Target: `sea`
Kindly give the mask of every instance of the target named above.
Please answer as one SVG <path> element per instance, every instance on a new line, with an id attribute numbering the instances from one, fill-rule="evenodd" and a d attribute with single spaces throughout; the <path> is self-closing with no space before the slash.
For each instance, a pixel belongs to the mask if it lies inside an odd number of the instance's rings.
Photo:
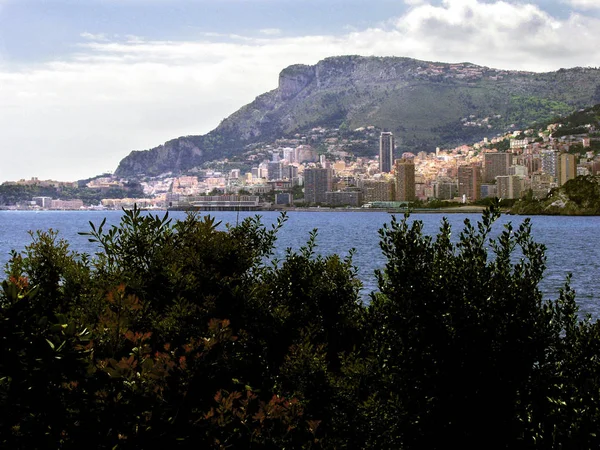
<path id="1" fill-rule="evenodd" d="M 600 217 L 577 217 L 535 216 L 531 219 L 534 239 L 546 246 L 547 266 L 544 278 L 540 286 L 545 298 L 556 299 L 569 273 L 573 275 L 571 283 L 576 292 L 576 298 L 582 313 L 589 313 L 595 318 L 600 318 L 600 246 L 597 234 L 600 230 Z M 278 234 L 275 257 L 282 256 L 287 248 L 298 249 L 306 243 L 312 230 L 318 230 L 316 252 L 325 255 L 336 253 L 344 257 L 353 248 L 353 262 L 357 267 L 359 277 L 363 283 L 362 296 L 367 302 L 371 292 L 378 290 L 374 270 L 383 268 L 385 261 L 379 245 L 378 229 L 391 220 L 391 214 L 385 212 L 341 210 L 326 211 L 291 211 L 287 213 L 287 221 Z M 0 211 L 0 267 L 4 268 L 9 259 L 11 250 L 22 252 L 32 239 L 29 231 L 53 229 L 59 231 L 59 237 L 66 239 L 73 250 L 93 254 L 99 250 L 96 244 L 90 243 L 86 237 L 77 233 L 90 231 L 90 222 L 98 226 L 105 217 L 107 226 L 119 224 L 123 211 Z M 482 217 L 478 214 L 449 213 L 413 213 L 408 220 L 422 220 L 425 233 L 435 235 L 438 231 L 443 217 L 447 218 L 453 228 L 453 239 L 457 239 L 466 219 L 475 222 Z M 249 216 L 260 215 L 263 223 L 269 227 L 277 221 L 280 213 L 271 211 L 259 212 L 242 212 L 226 211 L 208 213 L 220 222 L 220 227 L 225 228 L 226 224 L 234 225 Z M 498 234 L 509 221 L 516 229 L 526 217 L 522 216 L 503 215 L 495 224 L 494 233 Z M 186 212 L 168 212 L 172 220 L 184 219 Z M 145 213 L 163 216 L 166 212 Z"/>

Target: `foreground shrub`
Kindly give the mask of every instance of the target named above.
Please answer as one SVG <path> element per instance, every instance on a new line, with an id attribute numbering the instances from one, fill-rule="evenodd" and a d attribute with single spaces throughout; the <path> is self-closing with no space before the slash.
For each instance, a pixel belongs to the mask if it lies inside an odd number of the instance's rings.
<path id="1" fill-rule="evenodd" d="M 538 287 L 545 268 L 544 247 L 533 242 L 528 220 L 515 230 L 509 225 L 495 238 L 490 237 L 497 213 L 493 206 L 475 226 L 467 220 L 457 242 L 452 241 L 450 226 L 444 221 L 436 238 L 423 235 L 421 222 L 394 219 L 379 232 L 386 265 L 378 274 L 379 288 L 365 305 L 359 298 L 360 285 L 351 258 L 315 254 L 316 230 L 299 251 L 287 250 L 280 261 L 272 259 L 276 236 L 286 217 L 268 229 L 255 217 L 221 230 L 213 218 L 190 215 L 178 222 L 127 210 L 118 226 L 92 225 L 87 237 L 99 246 L 95 256 L 77 254 L 53 231 L 36 233 L 23 254 L 12 254 L 0 298 L 0 443 L 8 448 L 145 448 L 165 445 L 182 448 L 466 448 L 591 448 L 597 446 L 600 347 L 598 324 L 579 320 L 573 294 L 567 282 L 557 301 L 544 301 Z"/>

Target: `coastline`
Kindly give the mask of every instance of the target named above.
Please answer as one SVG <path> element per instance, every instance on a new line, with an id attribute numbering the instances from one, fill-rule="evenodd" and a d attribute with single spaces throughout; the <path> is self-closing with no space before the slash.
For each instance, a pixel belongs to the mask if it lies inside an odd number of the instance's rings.
<path id="1" fill-rule="evenodd" d="M 316 207 L 258 207 L 251 212 L 289 212 L 332 213 L 338 212 L 345 213 L 378 213 L 403 214 L 407 212 L 414 214 L 464 214 L 481 213 L 486 207 L 475 205 L 468 205 L 446 208 L 402 208 L 398 209 L 380 208 L 344 207 L 328 207 L 324 206 Z M 0 212 L 29 212 L 34 213 L 57 212 L 97 212 L 120 211 L 119 209 L 99 209 L 95 208 L 85 209 L 22 209 L 0 208 Z M 142 211 L 157 212 L 184 211 L 182 212 L 193 211 L 207 213 L 216 212 L 216 210 L 208 209 L 168 208 L 138 208 Z M 232 207 L 231 209 L 220 209 L 223 211 L 239 211 Z M 503 214 L 510 214 L 510 210 L 502 210 Z"/>

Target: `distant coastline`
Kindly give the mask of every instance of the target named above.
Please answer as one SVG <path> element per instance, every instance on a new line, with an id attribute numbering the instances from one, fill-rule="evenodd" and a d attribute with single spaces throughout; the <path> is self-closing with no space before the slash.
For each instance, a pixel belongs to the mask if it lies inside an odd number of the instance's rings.
<path id="1" fill-rule="evenodd" d="M 273 206 L 259 207 L 251 211 L 243 211 L 246 212 L 291 212 L 322 213 L 378 213 L 401 214 L 408 212 L 412 214 L 480 214 L 486 207 L 478 205 L 466 205 L 464 206 L 433 208 L 411 208 L 405 209 L 346 207 L 329 207 L 325 206 L 317 207 L 291 207 Z M 546 216 L 550 217 L 561 216 L 598 217 L 600 213 L 592 213 L 588 211 L 575 212 L 571 211 L 568 213 L 556 211 L 516 211 L 509 208 L 501 208 L 502 213 L 506 215 L 521 216 Z M 119 211 L 119 209 L 108 208 L 104 209 L 94 208 L 86 209 L 20 209 L 4 207 L 0 207 L 0 212 L 30 212 L 34 213 L 57 212 L 108 212 Z M 215 210 L 184 208 L 139 208 L 143 211 L 154 212 L 172 212 L 176 211 L 187 212 L 197 212 L 209 214 L 220 211 Z M 239 211 L 234 208 L 220 210 L 223 211 Z"/>

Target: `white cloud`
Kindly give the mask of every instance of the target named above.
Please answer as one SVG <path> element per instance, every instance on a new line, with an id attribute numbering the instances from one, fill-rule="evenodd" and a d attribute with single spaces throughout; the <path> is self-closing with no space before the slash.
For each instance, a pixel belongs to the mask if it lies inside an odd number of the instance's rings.
<path id="1" fill-rule="evenodd" d="M 80 34 L 81 37 L 87 40 L 96 41 L 107 41 L 109 40 L 107 36 L 103 33 L 95 34 L 87 32 L 84 32 Z"/>
<path id="2" fill-rule="evenodd" d="M 224 118 L 262 93 L 276 87 L 279 71 L 288 65 L 298 63 L 312 64 L 327 56 L 350 54 L 415 57 L 420 59 L 452 62 L 467 61 L 492 67 L 544 71 L 565 67 L 598 65 L 600 50 L 596 44 L 600 20 L 575 14 L 564 20 L 553 17 L 534 5 L 472 0 L 444 0 L 441 5 L 422 4 L 413 6 L 406 14 L 378 27 L 349 32 L 342 36 L 325 35 L 289 37 L 268 34 L 261 37 L 205 35 L 198 41 L 154 41 L 135 36 L 119 38 L 85 33 L 75 53 L 70 58 L 18 70 L 0 70 L 0 151 L 3 156 L 0 181 L 33 176 L 65 179 L 82 178 L 116 168 L 118 162 L 132 150 L 151 148 L 177 136 L 209 132 Z"/>
<path id="3" fill-rule="evenodd" d="M 267 29 L 263 29 L 259 30 L 260 33 L 264 35 L 271 36 L 276 36 L 281 34 L 282 32 L 283 31 L 277 28 L 265 28 Z"/>
<path id="4" fill-rule="evenodd" d="M 567 3 L 574 7 L 584 9 L 600 9 L 600 1 L 598 0 L 566 0 L 566 4 Z"/>

